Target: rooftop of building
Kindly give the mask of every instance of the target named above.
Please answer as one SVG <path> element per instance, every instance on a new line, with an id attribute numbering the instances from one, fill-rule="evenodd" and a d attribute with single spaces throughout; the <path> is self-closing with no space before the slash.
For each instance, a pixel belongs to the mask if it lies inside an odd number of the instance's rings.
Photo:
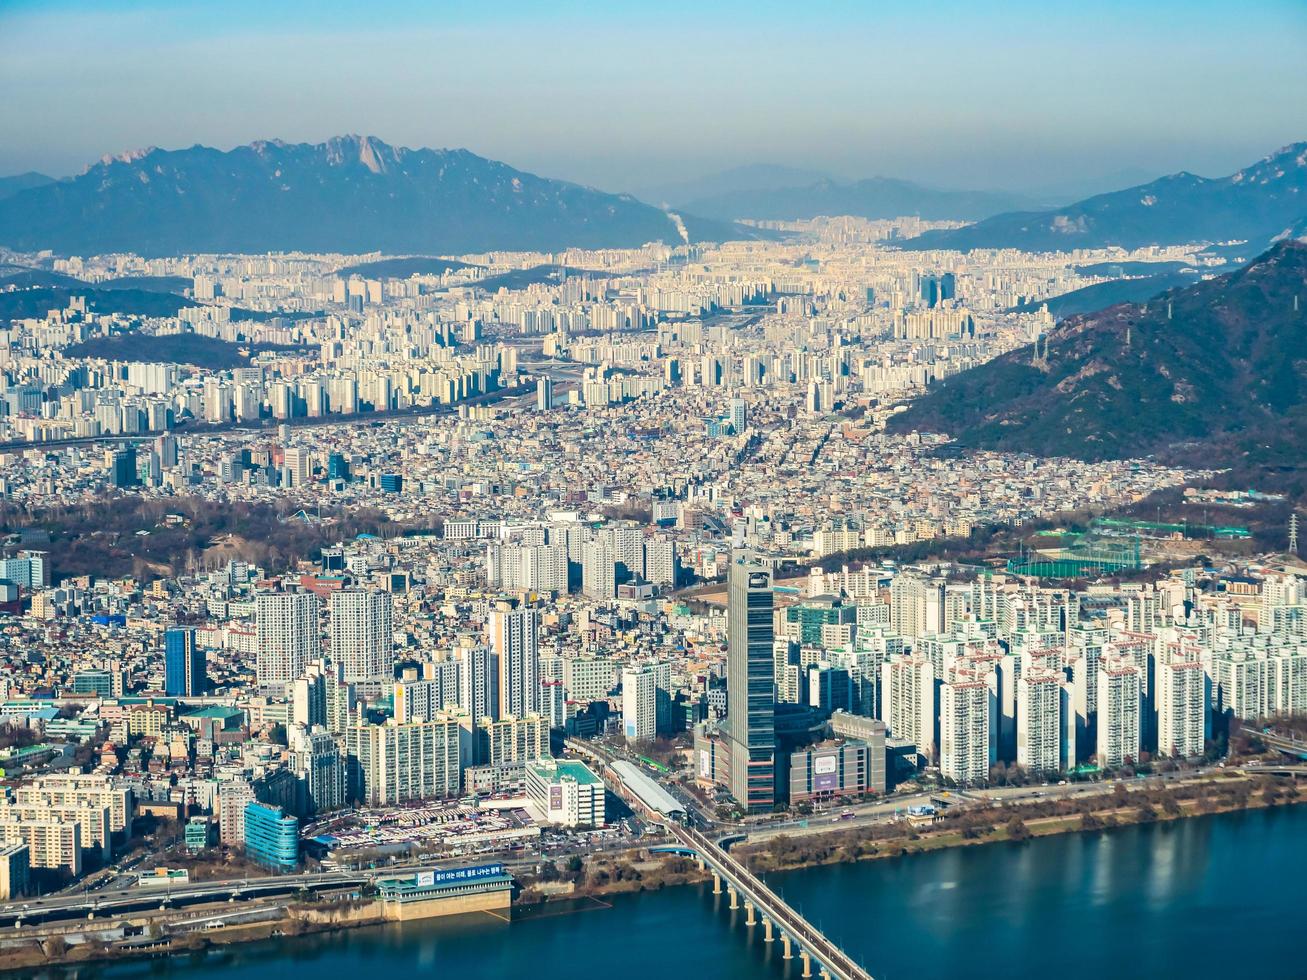
<path id="1" fill-rule="evenodd" d="M 570 780 L 582 785 L 602 784 L 602 780 L 583 762 L 572 760 L 556 760 L 550 763 L 531 765 L 530 769 L 543 779 L 549 782 L 561 782 L 565 780 Z"/>

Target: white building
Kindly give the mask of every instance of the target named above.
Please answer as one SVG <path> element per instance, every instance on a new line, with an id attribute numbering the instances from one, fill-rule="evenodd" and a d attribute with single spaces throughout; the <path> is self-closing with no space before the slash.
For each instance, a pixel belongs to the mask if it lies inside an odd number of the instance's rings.
<path id="1" fill-rule="evenodd" d="M 567 827 L 587 826 L 597 828 L 605 826 L 605 793 L 603 781 L 582 762 L 567 760 L 544 760 L 526 765 L 526 788 L 532 811 L 544 822 Z"/>
<path id="2" fill-rule="evenodd" d="M 628 742 L 650 741 L 656 737 L 658 687 L 655 672 L 647 666 L 625 668 L 622 673 L 622 698 L 623 732 Z"/>
<path id="3" fill-rule="evenodd" d="M 539 692 L 539 654 L 538 647 L 539 611 L 534 606 L 515 609 L 495 609 L 490 612 L 488 626 L 491 648 L 497 659 L 499 676 L 498 681 L 499 717 L 510 715 L 520 717 L 537 712 Z"/>
<path id="4" fill-rule="evenodd" d="M 310 661 L 317 659 L 319 651 L 319 601 L 317 595 L 307 592 L 260 593 L 256 603 L 256 625 L 258 648 L 256 663 L 257 682 L 261 685 L 285 685 L 301 675 Z"/>
<path id="5" fill-rule="evenodd" d="M 963 674 L 940 686 L 940 774 L 960 785 L 970 785 L 987 782 L 993 761 L 991 730 L 991 691 L 985 679 L 969 674 Z"/>
<path id="6" fill-rule="evenodd" d="M 1062 679 L 1056 672 L 1032 672 L 1020 678 L 1017 683 L 1017 764 L 1033 774 L 1057 773 L 1061 768 L 1063 728 L 1061 721 Z"/>
<path id="7" fill-rule="evenodd" d="M 914 657 L 899 657 L 882 663 L 882 683 L 881 687 L 882 709 L 881 719 L 887 724 L 890 736 L 896 739 L 913 742 L 919 755 L 930 759 L 934 751 L 935 696 L 935 674 L 933 665 L 927 660 Z"/>
<path id="8" fill-rule="evenodd" d="M 1207 715 L 1206 676 L 1201 662 L 1180 660 L 1173 662 L 1159 662 L 1156 667 L 1158 730 L 1158 751 L 1160 755 L 1188 758 L 1200 755 L 1204 749 L 1206 713 Z"/>
<path id="9" fill-rule="evenodd" d="M 355 725 L 345 730 L 345 745 L 354 779 L 353 793 L 369 805 L 381 805 L 457 795 L 460 785 L 463 741 L 470 737 L 455 719 L 439 719 L 409 724 Z"/>
<path id="10" fill-rule="evenodd" d="M 1140 715 L 1141 695 L 1139 670 L 1132 665 L 1122 662 L 1100 664 L 1098 673 L 1097 712 L 1097 759 L 1099 767 L 1114 768 L 1138 762 L 1140 746 Z"/>
<path id="11" fill-rule="evenodd" d="M 393 631 L 392 627 L 393 601 L 389 593 L 359 589 L 347 589 L 332 593 L 329 600 L 330 618 L 330 648 L 332 659 L 343 666 L 346 683 L 389 683 L 394 677 Z"/>

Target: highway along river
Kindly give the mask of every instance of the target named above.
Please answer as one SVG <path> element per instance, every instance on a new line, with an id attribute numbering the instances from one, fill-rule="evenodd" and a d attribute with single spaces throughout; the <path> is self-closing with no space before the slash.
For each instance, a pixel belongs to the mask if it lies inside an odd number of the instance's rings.
<path id="1" fill-rule="evenodd" d="M 1187 819 L 1171 823 L 958 849 L 895 859 L 819 868 L 769 876 L 782 895 L 880 979 L 980 976 L 1101 980 L 1106 977 L 1219 978 L 1259 974 L 1280 978 L 1307 977 L 1302 941 L 1302 900 L 1307 894 L 1307 806 Z M 489 917 L 418 922 L 250 944 L 182 957 L 38 971 L 29 977 L 80 978 L 183 977 L 187 980 L 266 980 L 271 977 L 362 978 L 433 976 L 560 980 L 611 975 L 630 980 L 702 977 L 730 980 L 799 976 L 799 962 L 781 962 L 779 943 L 765 944 L 707 886 L 615 897 L 610 907 L 499 922 Z"/>

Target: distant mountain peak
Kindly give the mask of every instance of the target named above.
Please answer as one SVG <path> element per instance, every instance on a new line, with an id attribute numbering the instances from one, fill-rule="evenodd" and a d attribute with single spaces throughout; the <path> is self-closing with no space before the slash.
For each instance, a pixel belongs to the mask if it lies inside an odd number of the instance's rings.
<path id="1" fill-rule="evenodd" d="M 99 163 L 104 166 L 111 166 L 115 164 L 122 164 L 129 165 L 134 164 L 159 151 L 155 145 L 132 150 L 117 154 L 105 154 L 100 158 Z M 93 165 L 88 165 L 85 172 L 90 170 Z"/>
<path id="2" fill-rule="evenodd" d="M 348 134 L 313 144 L 262 140 L 226 151 L 200 146 L 177 150 L 150 148 L 104 158 L 75 179 L 0 195 L 0 243 L 21 250 L 52 249 L 69 255 L 129 251 L 151 255 L 288 250 L 414 254 L 453 254 L 494 249 L 553 251 L 564 248 L 636 247 L 649 242 L 757 237 L 760 232 L 679 212 L 677 220 L 638 200 L 528 173 L 463 150 L 395 148 L 377 137 Z"/>
<path id="3" fill-rule="evenodd" d="M 1184 170 L 1138 186 L 1095 196 L 1049 211 L 998 214 L 963 228 L 928 232 L 902 244 L 906 249 L 941 249 L 1010 248 L 1033 251 L 1112 247 L 1134 248 L 1161 245 L 1247 241 L 1255 251 L 1267 247 L 1283 230 L 1307 214 L 1307 142 L 1288 145 L 1248 167 L 1223 178 L 1202 177 Z"/>

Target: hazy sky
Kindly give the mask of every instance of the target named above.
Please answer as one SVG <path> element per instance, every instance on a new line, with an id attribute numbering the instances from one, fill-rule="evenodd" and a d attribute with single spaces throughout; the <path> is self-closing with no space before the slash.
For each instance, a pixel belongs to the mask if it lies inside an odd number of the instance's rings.
<path id="1" fill-rule="evenodd" d="M 174 3 L 115 0 L 0 0 L 0 174 L 36 168 L 57 176 L 75 173 L 102 154 L 144 146 L 235 145 L 259 138 L 311 141 L 354 131 L 408 146 L 463 147 L 535 172 L 621 190 L 691 177 L 740 164 L 766 162 L 810 167 L 849 176 L 896 175 L 944 186 L 1017 188 L 1134 169 L 1224 175 L 1307 132 L 1307 0 L 1097 2 L 1049 0 L 946 2 L 716 2 L 578 3 L 565 0 L 453 2 L 246 0 Z"/>

